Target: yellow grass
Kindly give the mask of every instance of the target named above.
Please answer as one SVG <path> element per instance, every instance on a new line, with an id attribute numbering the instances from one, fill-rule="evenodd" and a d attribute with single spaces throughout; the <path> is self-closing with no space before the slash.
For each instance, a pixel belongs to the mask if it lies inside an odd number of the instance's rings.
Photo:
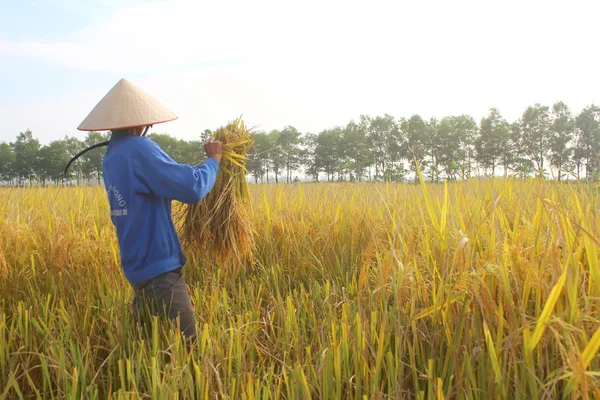
<path id="1" fill-rule="evenodd" d="M 187 355 L 183 341 L 167 326 L 155 322 L 152 336 L 146 337 L 134 326 L 130 314 L 131 292 L 119 268 L 119 252 L 103 188 L 0 189 L 0 398 L 28 398 L 262 398 L 418 398 L 422 399 L 535 398 L 593 398 L 599 396 L 600 340 L 599 205 L 596 186 L 533 181 L 485 180 L 450 184 L 316 184 L 251 186 L 255 266 L 244 269 L 220 268 L 201 254 L 190 254 L 185 270 L 200 324 L 197 346 Z"/>

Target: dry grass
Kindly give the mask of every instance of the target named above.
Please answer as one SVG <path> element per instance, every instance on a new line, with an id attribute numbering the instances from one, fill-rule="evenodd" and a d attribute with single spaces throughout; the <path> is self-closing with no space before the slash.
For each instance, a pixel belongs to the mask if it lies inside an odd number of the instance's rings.
<path id="1" fill-rule="evenodd" d="M 598 384 L 600 333 L 599 203 L 595 186 L 530 181 L 490 180 L 443 185 L 327 184 L 252 186 L 255 267 L 251 269 L 209 268 L 201 254 L 190 253 L 186 272 L 200 324 L 200 340 L 190 356 L 186 353 L 181 339 L 169 328 L 155 323 L 152 337 L 143 337 L 132 323 L 129 307 L 131 292 L 120 271 L 117 245 L 102 188 L 26 189 L 0 189 L 0 398 L 193 398 L 364 398 L 523 398 L 594 398 L 600 395 Z"/>

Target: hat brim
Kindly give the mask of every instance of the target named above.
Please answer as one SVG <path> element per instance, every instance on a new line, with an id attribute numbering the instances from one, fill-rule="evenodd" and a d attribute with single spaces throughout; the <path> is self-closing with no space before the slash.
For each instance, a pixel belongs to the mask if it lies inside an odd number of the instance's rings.
<path id="1" fill-rule="evenodd" d="M 107 128 L 92 128 L 94 129 L 86 128 L 82 128 L 78 127 L 77 130 L 82 131 L 92 132 L 93 131 L 113 131 L 126 129 L 143 126 L 147 126 L 159 124 L 173 121 L 178 119 L 177 115 L 173 118 L 171 118 L 166 120 L 150 123 L 148 123 L 133 125 L 119 127 Z"/>
<path id="2" fill-rule="evenodd" d="M 144 91 L 125 79 L 121 79 L 100 101 L 80 124 L 77 129 L 80 131 L 111 131 L 141 126 L 146 126 L 168 122 L 179 118 L 173 112 L 157 100 Z"/>

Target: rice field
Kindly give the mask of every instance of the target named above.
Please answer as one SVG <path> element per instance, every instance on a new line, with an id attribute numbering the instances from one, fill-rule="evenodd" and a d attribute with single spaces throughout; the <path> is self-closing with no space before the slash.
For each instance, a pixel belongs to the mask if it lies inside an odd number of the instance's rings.
<path id="1" fill-rule="evenodd" d="M 588 184 L 506 180 L 477 180 L 446 184 L 349 184 L 254 185 L 250 187 L 253 205 L 254 263 L 246 268 L 222 268 L 204 255 L 189 253 L 185 272 L 199 320 L 199 339 L 190 353 L 171 325 L 154 321 L 149 335 L 134 326 L 130 313 L 132 293 L 119 268 L 119 252 L 103 188 L 0 188 L 0 399 L 32 398 L 67 399 L 177 399 L 413 399 L 519 399 L 600 398 L 600 324 L 599 201 L 596 187 Z"/>

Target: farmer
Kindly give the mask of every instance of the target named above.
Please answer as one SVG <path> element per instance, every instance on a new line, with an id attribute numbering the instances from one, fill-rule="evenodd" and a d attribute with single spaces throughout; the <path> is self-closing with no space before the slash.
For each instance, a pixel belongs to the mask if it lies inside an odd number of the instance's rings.
<path id="1" fill-rule="evenodd" d="M 197 203 L 213 188 L 222 155 L 222 143 L 211 139 L 203 145 L 209 159 L 202 165 L 191 166 L 176 163 L 156 144 L 144 136 L 152 125 L 177 119 L 176 115 L 155 99 L 123 78 L 105 96 L 77 128 L 83 131 L 113 131 L 102 163 L 104 180 L 110 205 L 110 216 L 115 227 L 120 248 L 122 270 L 134 290 L 133 311 L 136 318 L 141 322 L 145 309 L 153 315 L 166 315 L 171 319 L 179 318 L 179 327 L 189 341 L 196 336 L 196 318 L 188 289 L 181 271 L 186 261 L 171 216 L 171 201 L 176 200 L 188 204 Z"/>

